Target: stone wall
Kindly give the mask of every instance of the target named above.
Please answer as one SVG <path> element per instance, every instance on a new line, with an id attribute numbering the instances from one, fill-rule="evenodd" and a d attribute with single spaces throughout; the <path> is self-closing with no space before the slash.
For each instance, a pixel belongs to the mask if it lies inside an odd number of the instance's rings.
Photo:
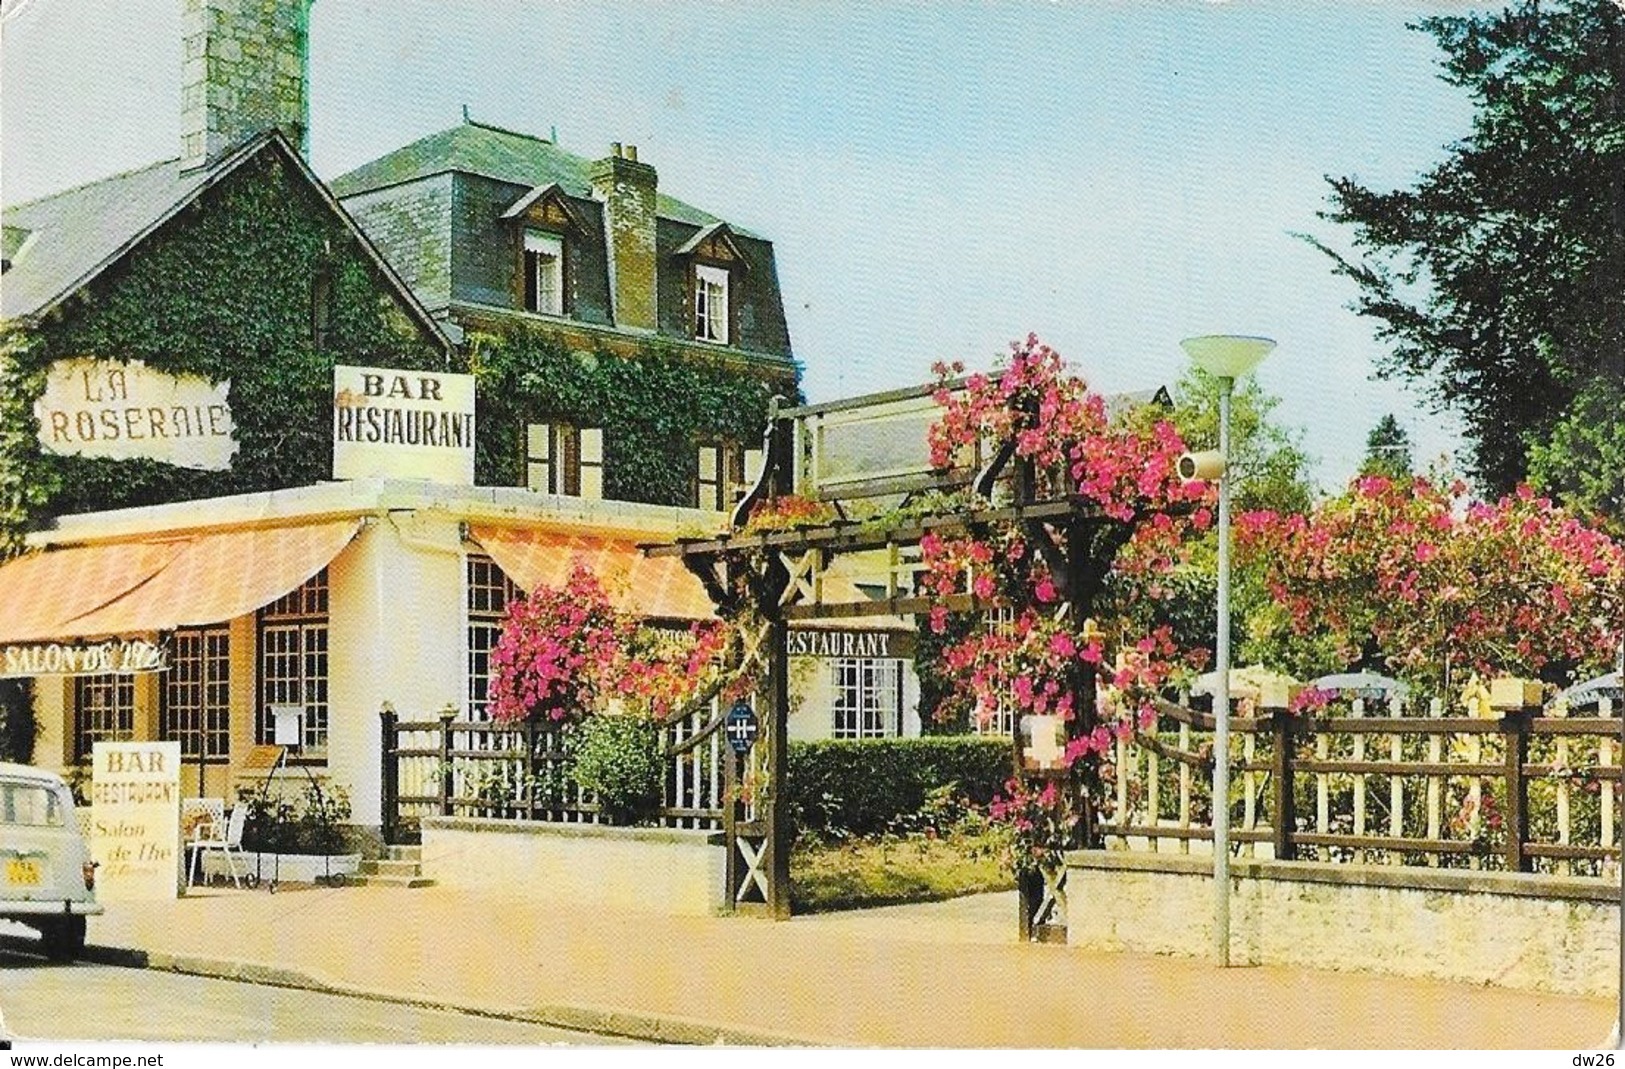
<path id="1" fill-rule="evenodd" d="M 1539 875 L 1299 862 L 1232 861 L 1231 959 L 1234 964 L 1286 964 L 1425 977 L 1601 997 L 1615 995 L 1619 976 L 1619 888 L 1593 880 Z M 1212 952 L 1214 894 L 1210 859 L 1110 851 L 1080 851 L 1068 856 L 1068 943 L 1092 949 L 1209 957 Z"/>
<path id="2" fill-rule="evenodd" d="M 422 874 L 448 887 L 521 894 L 530 898 L 589 908 L 596 906 L 675 915 L 710 915 L 722 908 L 725 847 L 722 833 L 658 828 L 626 828 L 579 824 L 557 824 L 495 819 L 425 818 L 422 823 Z"/>

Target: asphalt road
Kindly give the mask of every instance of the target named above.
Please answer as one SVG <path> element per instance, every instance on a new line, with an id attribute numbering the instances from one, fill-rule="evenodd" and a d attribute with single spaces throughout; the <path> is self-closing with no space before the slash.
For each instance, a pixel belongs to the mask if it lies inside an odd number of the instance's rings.
<path id="1" fill-rule="evenodd" d="M 154 971 L 83 964 L 54 965 L 28 955 L 0 949 L 0 1009 L 7 1031 L 24 1047 L 28 1038 L 48 1040 L 139 1040 L 179 1042 L 524 1045 L 603 1045 L 625 1041 L 531 1024 L 352 998 Z"/>

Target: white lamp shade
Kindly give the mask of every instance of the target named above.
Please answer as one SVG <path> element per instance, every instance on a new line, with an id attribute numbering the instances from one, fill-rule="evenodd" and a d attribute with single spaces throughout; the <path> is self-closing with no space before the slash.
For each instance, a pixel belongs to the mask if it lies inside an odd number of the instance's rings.
<path id="1" fill-rule="evenodd" d="M 1225 335 L 1208 335 L 1184 339 L 1180 344 L 1197 366 L 1215 376 L 1233 379 L 1238 378 L 1257 366 L 1276 346 L 1275 340 L 1260 337 Z"/>

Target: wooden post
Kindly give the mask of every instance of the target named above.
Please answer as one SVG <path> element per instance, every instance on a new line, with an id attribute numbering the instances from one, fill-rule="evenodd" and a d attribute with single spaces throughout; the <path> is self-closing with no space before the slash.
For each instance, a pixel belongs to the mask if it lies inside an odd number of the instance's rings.
<path id="1" fill-rule="evenodd" d="M 735 914 L 738 894 L 744 872 L 737 843 L 740 802 L 739 794 L 741 779 L 740 771 L 741 757 L 728 745 L 722 748 L 721 759 L 723 768 L 722 817 L 726 848 L 725 856 L 723 909 L 726 913 Z"/>
<path id="2" fill-rule="evenodd" d="M 1524 848 L 1529 832 L 1527 782 L 1523 772 L 1523 765 L 1527 757 L 1530 718 L 1536 710 L 1528 707 L 1509 713 L 1502 722 L 1505 735 L 1505 774 L 1507 785 L 1507 811 L 1504 817 L 1505 851 L 1507 870 L 1517 872 L 1531 870 L 1530 858 L 1526 856 Z"/>
<path id="3" fill-rule="evenodd" d="M 1292 751 L 1294 743 L 1293 718 L 1285 709 L 1276 709 L 1274 713 L 1272 726 L 1273 730 L 1272 778 L 1273 784 L 1272 815 L 1274 857 L 1279 860 L 1289 860 L 1295 857 L 1294 833 L 1296 820 Z"/>
<path id="4" fill-rule="evenodd" d="M 455 787 L 451 758 L 452 738 L 451 724 L 456 714 L 455 710 L 448 707 L 439 714 L 440 728 L 439 744 L 440 780 L 440 802 L 441 816 L 453 816 L 453 799 Z"/>
<path id="5" fill-rule="evenodd" d="M 398 806 L 398 759 L 395 753 L 397 742 L 396 726 L 398 719 L 392 707 L 386 702 L 380 710 L 381 745 L 380 750 L 380 824 L 382 838 L 386 844 L 395 844 L 399 820 Z"/>
<path id="6" fill-rule="evenodd" d="M 768 735 L 766 807 L 769 893 L 768 904 L 771 917 L 776 920 L 788 920 L 791 915 L 789 876 L 790 830 L 787 782 L 787 739 L 789 702 L 788 679 L 788 623 L 782 619 L 773 619 L 769 629 L 770 657 L 769 689 L 771 703 Z"/>
<path id="7" fill-rule="evenodd" d="M 526 717 L 522 726 L 525 756 L 522 766 L 524 770 L 525 813 L 527 819 L 534 821 L 538 819 L 537 789 L 541 779 L 539 775 L 540 764 L 537 754 L 537 733 L 534 719 Z"/>

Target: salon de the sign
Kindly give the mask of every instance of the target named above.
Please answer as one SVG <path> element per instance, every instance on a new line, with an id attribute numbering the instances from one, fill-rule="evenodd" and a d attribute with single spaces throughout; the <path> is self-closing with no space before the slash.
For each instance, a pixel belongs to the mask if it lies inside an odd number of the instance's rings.
<path id="1" fill-rule="evenodd" d="M 0 677 L 18 677 L 52 675 L 70 676 L 108 674 L 127 674 L 166 671 L 168 667 L 168 649 L 156 643 L 140 639 L 122 639 L 91 643 L 67 643 L 57 642 L 0 646 Z"/>

